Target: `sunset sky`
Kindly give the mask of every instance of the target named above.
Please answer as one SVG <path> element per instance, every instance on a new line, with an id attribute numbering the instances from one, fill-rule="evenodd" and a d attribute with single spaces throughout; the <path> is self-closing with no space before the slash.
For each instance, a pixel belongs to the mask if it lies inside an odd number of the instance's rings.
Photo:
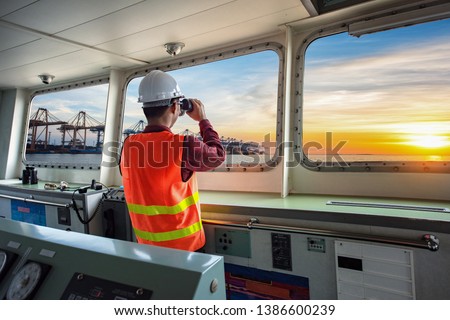
<path id="1" fill-rule="evenodd" d="M 450 155 L 450 20 L 431 23 L 366 35 L 357 38 L 343 34 L 317 40 L 311 44 L 307 51 L 304 97 L 304 142 L 317 141 L 324 145 L 325 133 L 332 132 L 334 142 L 343 140 L 348 142 L 340 152 L 350 154 L 405 154 Z"/>
<path id="2" fill-rule="evenodd" d="M 450 19 L 415 26 L 366 35 L 356 38 L 345 33 L 316 40 L 307 48 L 304 83 L 303 128 L 304 143 L 314 142 L 324 146 L 324 150 L 310 149 L 311 153 L 324 153 L 326 132 L 331 132 L 334 146 L 341 141 L 347 141 L 339 152 L 345 154 L 369 154 L 450 155 Z M 279 57 L 273 50 L 169 72 L 176 78 L 182 91 L 187 97 L 198 98 L 204 102 L 207 115 L 220 135 L 250 141 L 262 142 L 268 133 L 275 142 L 278 85 Z M 37 96 L 33 101 L 33 112 L 39 107 L 47 108 L 61 120 L 68 120 L 81 110 L 100 121 L 105 120 L 107 85 L 84 88 L 82 94 L 73 90 Z M 128 85 L 123 129 L 131 127 L 140 120 L 144 120 L 141 104 L 137 102 L 139 79 L 135 79 Z M 184 115 L 172 130 L 178 132 L 187 129 L 198 133 L 198 125 L 188 117 Z M 54 130 L 51 143 L 55 138 L 58 133 Z"/>
<path id="3" fill-rule="evenodd" d="M 177 80 L 181 90 L 186 97 L 197 98 L 201 100 L 205 106 L 206 113 L 215 128 L 221 136 L 237 138 L 246 141 L 251 141 L 263 142 L 265 134 L 271 134 L 274 138 L 276 125 L 279 56 L 273 51 L 266 51 L 258 53 L 168 72 Z M 143 118 L 141 104 L 137 102 L 140 78 L 131 82 L 128 86 L 125 114 L 125 127 L 129 126 Z M 194 132 L 199 132 L 198 125 L 186 115 L 178 119 L 172 131 L 179 132 L 188 129 Z"/>

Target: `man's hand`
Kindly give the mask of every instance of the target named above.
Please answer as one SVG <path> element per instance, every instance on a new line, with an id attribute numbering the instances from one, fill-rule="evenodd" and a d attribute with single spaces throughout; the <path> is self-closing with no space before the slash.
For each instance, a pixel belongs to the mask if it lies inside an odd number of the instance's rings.
<path id="1" fill-rule="evenodd" d="M 200 100 L 196 99 L 190 99 L 191 102 L 194 109 L 186 114 L 194 120 L 199 122 L 202 120 L 206 119 L 206 112 L 205 114 L 204 106 Z"/>

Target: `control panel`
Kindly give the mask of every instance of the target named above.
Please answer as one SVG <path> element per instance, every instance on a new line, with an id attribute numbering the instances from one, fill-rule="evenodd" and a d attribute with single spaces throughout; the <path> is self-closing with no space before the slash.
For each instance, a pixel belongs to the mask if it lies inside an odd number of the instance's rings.
<path id="1" fill-rule="evenodd" d="M 4 218 L 63 230 L 100 235 L 102 235 L 102 221 L 99 208 L 102 197 L 106 189 L 101 190 L 88 188 L 82 188 L 82 192 L 78 192 L 76 187 L 61 189 L 49 189 L 45 186 L 49 184 L 40 181 L 36 184 L 28 185 L 21 182 L 20 180 L 0 180 L 0 218 Z"/>
<path id="2" fill-rule="evenodd" d="M 170 249 L 107 238 L 81 233 L 65 231 L 7 219 L 0 219 L 0 299 L 46 299 L 101 300 L 126 299 L 130 300 L 159 299 L 169 300 L 176 299 L 225 299 L 224 261 L 223 257 L 207 254 Z"/>
<path id="3" fill-rule="evenodd" d="M 275 233 L 271 233 L 272 249 L 272 258 L 273 268 L 292 271 L 292 263 L 291 242 L 291 236 L 288 234 Z"/>
<path id="4" fill-rule="evenodd" d="M 325 239 L 321 238 L 317 238 L 309 237 L 307 239 L 308 247 L 308 251 L 311 251 L 325 253 L 326 247 L 325 243 Z"/>
<path id="5" fill-rule="evenodd" d="M 61 298 L 65 300 L 97 300 L 101 299 L 114 300 L 146 300 L 150 299 L 153 292 L 150 290 L 138 287 L 106 280 L 101 278 L 90 276 L 82 273 L 76 272 L 72 277 Z"/>
<path id="6" fill-rule="evenodd" d="M 249 231 L 231 229 L 219 228 L 215 228 L 215 243 L 216 253 L 247 258 L 251 257 L 250 235 Z"/>

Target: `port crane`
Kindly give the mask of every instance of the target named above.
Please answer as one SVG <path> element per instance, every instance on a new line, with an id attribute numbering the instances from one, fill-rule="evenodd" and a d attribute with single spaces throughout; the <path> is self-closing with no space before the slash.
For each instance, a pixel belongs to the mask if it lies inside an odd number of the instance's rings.
<path id="1" fill-rule="evenodd" d="M 61 125 L 58 129 L 62 132 L 62 144 L 63 148 L 67 146 L 72 150 L 86 150 L 86 146 L 87 130 L 90 130 L 92 132 L 97 132 L 97 138 L 96 149 L 101 145 L 101 137 L 104 131 L 105 125 L 87 114 L 85 111 L 80 111 L 66 123 Z M 70 137 L 66 140 L 66 136 Z"/>
<path id="2" fill-rule="evenodd" d="M 29 126 L 30 131 L 31 129 L 30 137 L 29 151 L 36 151 L 36 144 L 41 144 L 43 149 L 48 149 L 49 142 L 51 133 L 49 130 L 49 126 L 60 125 L 65 125 L 68 123 L 60 120 L 49 112 L 46 108 L 40 108 L 30 117 Z M 41 130 L 38 129 L 42 126 Z"/>
<path id="3" fill-rule="evenodd" d="M 129 136 L 134 134 L 141 133 L 144 129 L 145 125 L 143 120 L 139 120 L 139 121 L 123 131 L 123 136 L 124 134 L 125 138 Z"/>

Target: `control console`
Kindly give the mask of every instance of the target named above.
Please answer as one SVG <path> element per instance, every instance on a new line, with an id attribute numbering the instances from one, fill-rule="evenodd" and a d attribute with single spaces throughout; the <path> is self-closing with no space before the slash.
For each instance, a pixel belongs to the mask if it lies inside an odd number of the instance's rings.
<path id="1" fill-rule="evenodd" d="M 8 219 L 0 219 L 0 299 L 46 299 L 101 300 L 126 299 L 130 300 L 155 299 L 225 299 L 224 265 L 223 257 L 200 253 L 170 249 L 75 232 L 66 231 Z"/>

